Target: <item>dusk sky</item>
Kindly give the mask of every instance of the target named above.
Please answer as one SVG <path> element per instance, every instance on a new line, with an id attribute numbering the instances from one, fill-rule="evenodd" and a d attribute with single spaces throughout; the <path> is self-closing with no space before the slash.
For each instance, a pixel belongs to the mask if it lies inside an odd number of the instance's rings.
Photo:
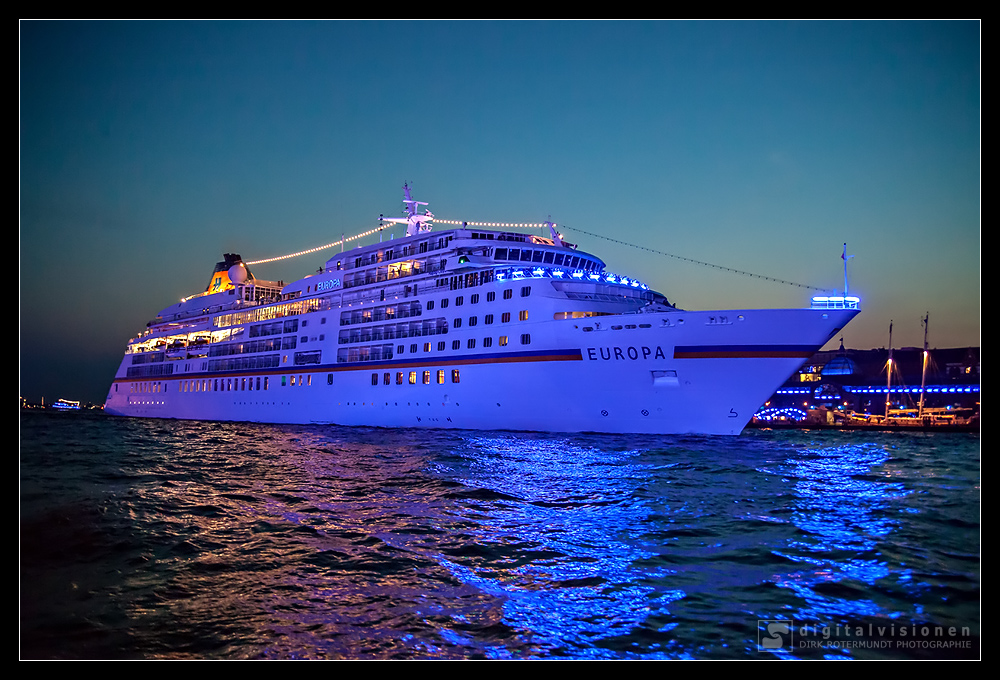
<path id="1" fill-rule="evenodd" d="M 603 259 L 611 271 L 637 277 L 684 309 L 807 307 L 814 287 L 843 291 L 843 243 L 848 243 L 850 290 L 862 298 L 862 312 L 842 334 L 848 348 L 887 347 L 890 320 L 894 347 L 923 345 L 922 317 L 929 312 L 931 348 L 980 345 L 981 183 L 981 24 L 975 21 L 511 22 L 416 21 L 241 22 L 21 21 L 19 46 L 20 394 L 32 401 L 65 398 L 102 403 L 128 341 L 161 309 L 206 287 L 214 264 L 231 251 L 251 262 L 314 247 L 376 227 L 379 214 L 400 216 L 404 180 L 440 219 L 557 223 L 568 240 Z M 289 282 L 316 271 L 336 249 L 251 269 L 257 277 Z M 705 267 L 679 257 L 800 284 L 795 286 Z M 675 258 L 597 238 L 587 232 L 670 254 Z"/>

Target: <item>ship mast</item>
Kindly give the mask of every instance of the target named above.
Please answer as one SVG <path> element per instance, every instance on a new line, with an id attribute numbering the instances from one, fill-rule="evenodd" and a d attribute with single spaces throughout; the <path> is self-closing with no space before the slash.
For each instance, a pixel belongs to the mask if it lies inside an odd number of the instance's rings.
<path id="1" fill-rule="evenodd" d="M 929 313 L 925 313 L 925 318 L 921 321 L 924 328 L 924 345 L 921 388 L 920 397 L 918 408 L 918 418 L 921 418 L 923 413 L 925 392 L 927 370 L 929 361 L 928 340 Z"/>
<path id="2" fill-rule="evenodd" d="M 407 225 L 406 234 L 407 237 L 416 235 L 418 233 L 428 232 L 432 230 L 431 222 L 435 217 L 428 208 L 423 215 L 417 214 L 418 206 L 422 205 L 425 206 L 429 203 L 416 201 L 412 199 L 408 183 L 404 183 L 404 198 L 406 218 L 385 218 L 382 214 L 379 218 L 381 222 L 389 222 Z"/>
<path id="3" fill-rule="evenodd" d="M 891 397 L 891 378 L 893 367 L 892 333 L 892 321 L 890 321 L 889 330 L 889 354 L 887 362 L 887 393 L 885 405 L 885 417 L 887 423 L 888 421 Z"/>

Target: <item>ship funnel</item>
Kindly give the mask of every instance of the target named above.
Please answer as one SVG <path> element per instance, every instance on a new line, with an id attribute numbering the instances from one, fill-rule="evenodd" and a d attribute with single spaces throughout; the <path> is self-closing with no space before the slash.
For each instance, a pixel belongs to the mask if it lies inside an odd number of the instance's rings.
<path id="1" fill-rule="evenodd" d="M 221 292 L 253 280 L 253 276 L 242 260 L 240 254 L 224 254 L 224 260 L 216 264 L 210 281 L 205 292 L 209 294 Z"/>

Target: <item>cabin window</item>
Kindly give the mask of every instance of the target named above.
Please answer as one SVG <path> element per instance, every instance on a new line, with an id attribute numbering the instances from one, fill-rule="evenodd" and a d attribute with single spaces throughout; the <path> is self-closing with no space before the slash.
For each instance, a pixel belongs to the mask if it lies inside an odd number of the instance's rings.
<path id="1" fill-rule="evenodd" d="M 452 383 L 458 383 L 460 382 L 460 378 L 459 369 L 453 369 L 451 373 L 451 377 Z"/>

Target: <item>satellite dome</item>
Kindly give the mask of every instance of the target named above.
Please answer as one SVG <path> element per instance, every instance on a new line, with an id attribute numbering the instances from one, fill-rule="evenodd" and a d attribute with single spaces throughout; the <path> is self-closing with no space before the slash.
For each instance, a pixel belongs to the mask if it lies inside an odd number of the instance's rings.
<path id="1" fill-rule="evenodd" d="M 231 282 L 238 285 L 246 282 L 247 278 L 247 271 L 242 262 L 241 262 L 232 266 L 228 270 L 228 275 Z"/>

